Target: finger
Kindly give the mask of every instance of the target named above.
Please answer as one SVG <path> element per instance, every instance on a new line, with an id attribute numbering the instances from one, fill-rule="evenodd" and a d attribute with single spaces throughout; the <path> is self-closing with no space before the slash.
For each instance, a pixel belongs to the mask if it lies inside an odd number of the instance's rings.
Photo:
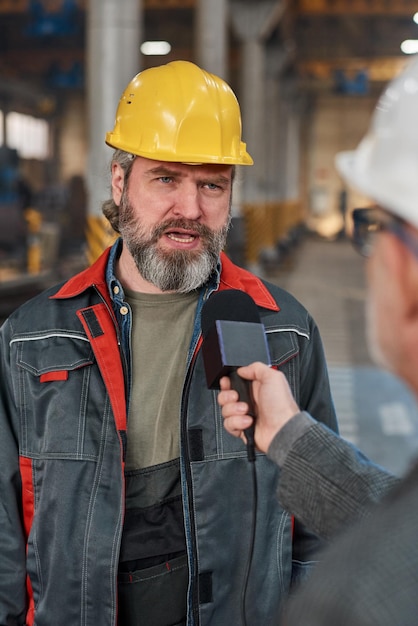
<path id="1" fill-rule="evenodd" d="M 225 376 L 221 378 L 219 382 L 220 382 L 220 386 L 221 390 L 227 390 L 231 389 L 231 385 L 229 377 Z"/>
<path id="2" fill-rule="evenodd" d="M 239 398 L 239 397 L 238 393 L 234 390 L 229 389 L 224 391 L 219 392 L 217 399 L 218 399 L 218 403 L 222 406 L 223 406 L 228 403 L 237 403 Z"/>
<path id="3" fill-rule="evenodd" d="M 218 402 L 221 406 L 222 410 L 222 414 L 224 418 L 235 416 L 242 417 L 248 414 L 249 408 L 246 402 L 242 402 L 232 401 L 228 401 L 224 403 Z"/>
<path id="4" fill-rule="evenodd" d="M 253 420 L 247 416 L 239 416 L 233 415 L 235 416 L 228 417 L 224 419 L 224 426 L 227 431 L 231 434 L 237 437 L 241 437 L 243 431 L 251 425 Z"/>

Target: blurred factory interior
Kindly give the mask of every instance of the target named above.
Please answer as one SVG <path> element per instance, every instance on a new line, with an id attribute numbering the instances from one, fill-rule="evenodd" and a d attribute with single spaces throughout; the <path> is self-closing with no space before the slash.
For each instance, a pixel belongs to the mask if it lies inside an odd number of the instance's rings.
<path id="1" fill-rule="evenodd" d="M 333 166 L 336 151 L 355 147 L 368 125 L 371 113 L 384 84 L 404 67 L 418 40 L 418 25 L 413 18 L 418 9 L 418 1 L 410 0 L 0 0 L 0 283 L 3 290 L 31 286 L 93 261 L 113 237 L 101 215 L 101 204 L 109 194 L 107 176 L 111 151 L 104 143 L 105 132 L 112 127 L 118 99 L 127 83 L 140 70 L 176 59 L 191 60 L 228 81 L 236 92 L 242 108 L 243 138 L 256 164 L 240 174 L 240 184 L 235 192 L 229 252 L 235 261 L 252 269 L 279 263 L 307 230 L 330 240 L 341 235 L 345 227 L 344 219 L 351 206 L 365 200 L 345 189 Z"/>

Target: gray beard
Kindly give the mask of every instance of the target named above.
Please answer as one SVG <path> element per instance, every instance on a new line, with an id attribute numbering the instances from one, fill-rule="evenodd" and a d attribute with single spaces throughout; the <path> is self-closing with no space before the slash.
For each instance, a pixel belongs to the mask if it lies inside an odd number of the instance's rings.
<path id="1" fill-rule="evenodd" d="M 179 293 L 188 293 L 202 286 L 208 279 L 217 266 L 219 255 L 225 244 L 230 223 L 230 218 L 224 227 L 218 231 L 213 231 L 205 226 L 186 219 L 168 220 L 155 227 L 151 232 L 146 233 L 140 224 L 133 217 L 132 207 L 123 198 L 120 207 L 120 215 L 119 230 L 141 276 L 162 291 L 173 291 Z M 201 251 L 190 251 L 176 250 L 166 251 L 158 248 L 158 240 L 168 228 L 177 228 L 192 229 L 198 233 L 205 246 Z"/>

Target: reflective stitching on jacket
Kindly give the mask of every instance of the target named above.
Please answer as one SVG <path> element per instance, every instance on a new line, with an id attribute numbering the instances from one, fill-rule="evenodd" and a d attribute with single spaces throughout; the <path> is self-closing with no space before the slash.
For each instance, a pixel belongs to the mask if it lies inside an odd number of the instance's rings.
<path id="1" fill-rule="evenodd" d="M 310 334 L 293 327 L 287 327 L 283 328 L 265 329 L 266 334 L 280 333 L 283 332 L 294 332 L 300 336 L 302 336 L 309 340 L 310 340 Z"/>
<path id="2" fill-rule="evenodd" d="M 53 332 L 55 333 L 39 334 L 32 336 L 27 336 L 19 337 L 12 339 L 9 343 L 9 347 L 14 343 L 29 341 L 34 341 L 42 339 L 46 339 L 56 337 L 60 337 L 71 338 L 83 341 L 90 343 L 89 339 L 83 335 L 74 334 L 62 332 Z"/>

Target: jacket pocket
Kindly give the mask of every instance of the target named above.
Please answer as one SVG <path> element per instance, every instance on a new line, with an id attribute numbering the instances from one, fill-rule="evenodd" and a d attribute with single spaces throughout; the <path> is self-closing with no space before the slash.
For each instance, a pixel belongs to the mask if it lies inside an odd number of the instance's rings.
<path id="1" fill-rule="evenodd" d="M 277 327 L 266 328 L 266 334 L 270 355 L 272 366 L 280 367 L 299 354 L 299 336 L 297 330 L 289 326 L 283 327 L 275 326 Z"/>
<path id="2" fill-rule="evenodd" d="M 183 555 L 161 564 L 149 568 L 128 573 L 119 573 L 119 583 L 118 587 L 119 597 L 119 624 L 125 626 L 134 626 L 138 624 L 151 624 L 155 626 L 186 626 L 188 574 L 187 556 Z"/>
<path id="3" fill-rule="evenodd" d="M 96 442 L 100 439 L 101 419 L 106 403 L 106 393 L 97 367 L 93 367 L 95 363 L 90 344 L 83 335 L 55 331 L 44 335 L 26 337 L 14 341 L 12 346 L 16 367 L 16 394 L 21 426 L 21 454 L 40 457 L 68 458 L 95 457 Z"/>

